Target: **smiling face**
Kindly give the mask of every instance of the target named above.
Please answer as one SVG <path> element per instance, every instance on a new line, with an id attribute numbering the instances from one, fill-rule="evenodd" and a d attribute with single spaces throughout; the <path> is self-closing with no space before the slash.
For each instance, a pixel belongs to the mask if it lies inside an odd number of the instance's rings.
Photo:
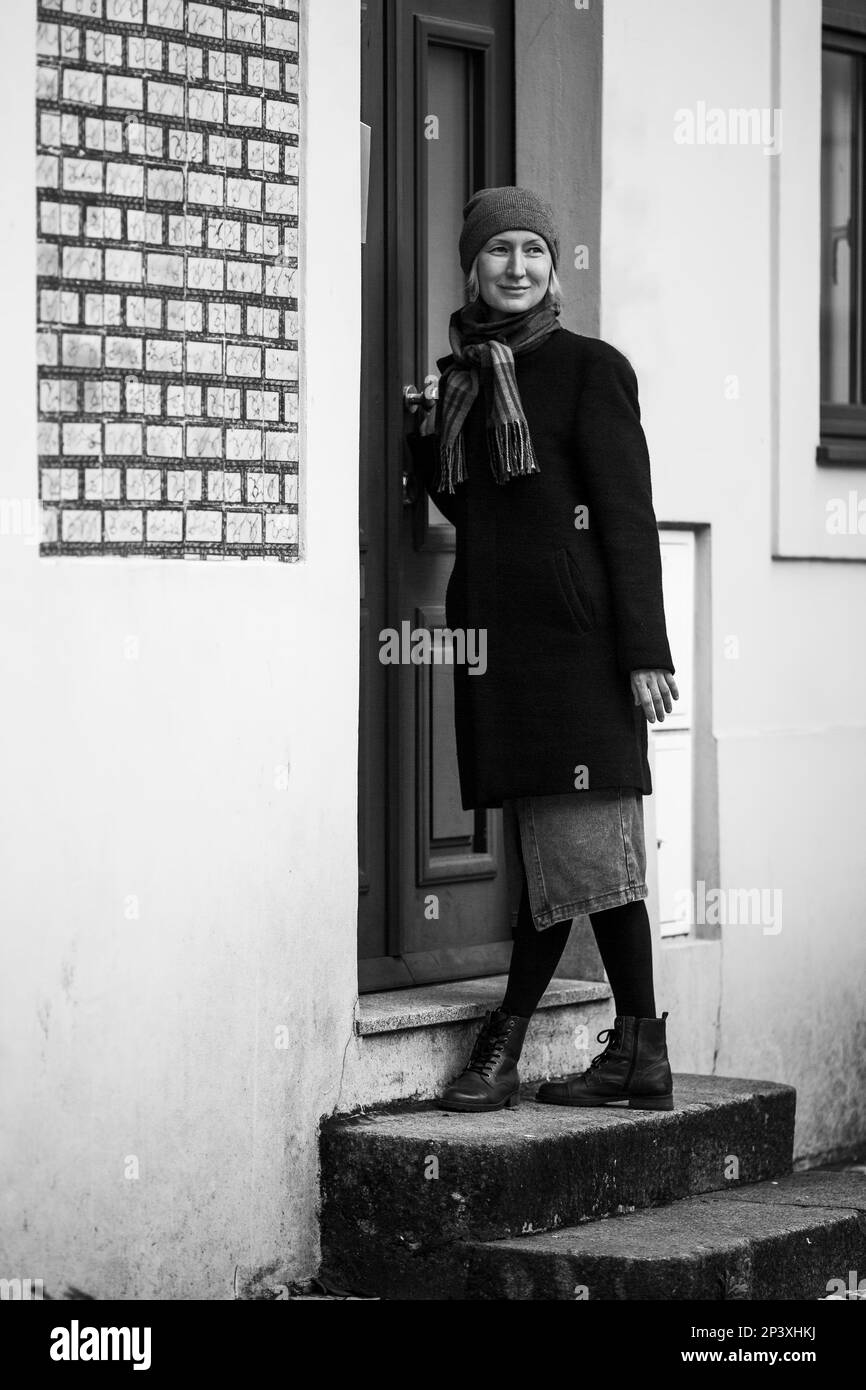
<path id="1" fill-rule="evenodd" d="M 534 307 L 542 301 L 549 287 L 552 265 L 552 257 L 546 241 L 537 234 L 519 230 L 501 232 L 487 242 L 478 256 L 476 266 L 480 296 L 489 305 L 493 319 L 525 311 Z"/>

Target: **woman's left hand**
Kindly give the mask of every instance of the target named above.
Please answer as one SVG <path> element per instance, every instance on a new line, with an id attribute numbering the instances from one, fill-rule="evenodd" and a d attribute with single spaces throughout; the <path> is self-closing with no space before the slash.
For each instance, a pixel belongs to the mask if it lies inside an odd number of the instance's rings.
<path id="1" fill-rule="evenodd" d="M 631 684 L 635 705 L 641 705 L 649 723 L 664 722 L 665 712 L 671 713 L 673 709 L 673 701 L 679 698 L 678 688 L 672 673 L 661 670 L 634 670 L 630 674 Z"/>

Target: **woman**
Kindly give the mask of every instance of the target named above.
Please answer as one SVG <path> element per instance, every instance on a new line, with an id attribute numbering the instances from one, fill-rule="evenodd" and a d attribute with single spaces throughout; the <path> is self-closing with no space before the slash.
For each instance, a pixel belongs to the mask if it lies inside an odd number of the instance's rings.
<path id="1" fill-rule="evenodd" d="M 616 1023 L 598 1037 L 608 1044 L 587 1070 L 540 1086 L 538 1101 L 588 1107 L 626 1100 L 633 1108 L 670 1109 L 674 1105 L 663 1016 L 656 1018 L 646 884 L 642 797 L 651 791 L 646 724 L 663 720 L 678 695 L 664 617 L 658 535 L 634 372 L 626 358 L 610 344 L 570 332 L 559 324 L 558 239 L 551 207 L 528 189 L 505 187 L 479 191 L 466 205 L 459 247 L 468 300 L 450 319 L 451 354 L 442 360 L 436 413 L 409 443 L 426 488 L 456 530 L 456 558 L 445 599 L 448 627 L 487 630 L 487 667 L 483 676 L 455 666 L 455 724 L 463 808 L 503 807 L 514 944 L 504 1000 L 485 1020 L 466 1068 L 438 1100 L 448 1110 L 487 1111 L 517 1104 L 518 1062 L 528 1024 L 561 958 L 575 914 L 588 913 L 614 996 Z"/>

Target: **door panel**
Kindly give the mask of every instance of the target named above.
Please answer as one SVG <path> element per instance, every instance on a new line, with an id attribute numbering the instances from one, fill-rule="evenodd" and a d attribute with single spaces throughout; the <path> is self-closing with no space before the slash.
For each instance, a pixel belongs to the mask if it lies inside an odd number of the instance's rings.
<path id="1" fill-rule="evenodd" d="M 499 812 L 465 811 L 460 801 L 453 727 L 453 668 L 445 664 L 380 666 L 377 639 L 381 628 L 444 628 L 444 591 L 453 562 L 454 530 L 425 495 L 405 495 L 400 476 L 409 465 L 404 436 L 414 426 L 402 406 L 403 385 L 420 383 L 447 351 L 450 313 L 464 301 L 457 247 L 464 202 L 476 188 L 513 182 L 513 17 L 511 0 L 438 0 L 424 6 L 404 0 L 365 5 L 366 42 L 362 119 L 373 127 L 372 159 L 380 178 L 371 180 L 371 231 L 364 254 L 364 383 L 387 382 L 384 401 L 371 394 L 362 421 L 362 548 L 366 583 L 365 678 L 361 694 L 361 729 L 366 731 L 360 813 L 373 819 L 364 829 L 366 891 L 361 884 L 360 980 L 362 990 L 475 975 L 505 968 L 510 950 Z M 384 772 L 372 764 L 384 748 Z M 374 185 L 382 206 L 373 212 Z M 372 401 L 382 413 L 373 419 Z"/>
<path id="2" fill-rule="evenodd" d="M 417 848 L 417 887 L 424 887 L 438 883 L 493 878 L 497 872 L 496 855 L 489 850 L 489 812 L 463 810 L 460 802 L 453 723 L 453 667 L 433 664 L 418 666 L 414 709 L 417 738 L 417 787 L 416 810 Z M 431 630 L 445 626 L 444 607 L 416 610 L 416 627 Z M 433 918 L 432 935 L 448 936 L 450 926 L 456 926 L 455 946 L 461 941 L 460 925 Z M 413 939 L 407 932 L 404 941 Z"/>
<path id="3" fill-rule="evenodd" d="M 362 87 L 362 118 L 371 128 L 370 173 L 366 244 L 362 247 L 363 326 L 359 432 L 360 442 L 359 547 L 361 604 L 360 627 L 359 778 L 359 955 L 362 959 L 382 956 L 386 948 L 384 930 L 387 917 L 387 784 L 388 768 L 386 672 L 377 659 L 379 631 L 384 624 L 387 580 L 386 475 L 383 463 L 386 435 L 386 264 L 383 252 L 385 240 L 385 140 L 384 27 L 380 0 L 361 5 Z"/>

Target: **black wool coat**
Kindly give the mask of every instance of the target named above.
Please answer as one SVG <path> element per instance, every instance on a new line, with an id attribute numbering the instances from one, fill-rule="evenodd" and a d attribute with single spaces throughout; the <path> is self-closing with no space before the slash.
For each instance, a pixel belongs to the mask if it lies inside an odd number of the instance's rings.
<path id="1" fill-rule="evenodd" d="M 636 376 L 627 358 L 610 344 L 560 328 L 534 349 L 515 358 L 516 379 L 540 471 L 497 485 L 488 462 L 486 441 L 489 389 L 487 373 L 463 428 L 467 477 L 452 494 L 438 491 L 438 435 L 412 434 L 408 440 L 415 464 L 431 497 L 456 528 L 456 555 L 446 594 L 447 627 L 487 630 L 487 670 L 474 675 L 466 665 L 454 665 L 455 731 L 463 809 L 501 806 L 503 799 L 620 786 L 651 792 L 646 716 L 633 701 L 629 673 L 642 667 L 675 671 L 666 633 L 657 524 L 653 508 L 648 450 L 640 419 Z"/>

